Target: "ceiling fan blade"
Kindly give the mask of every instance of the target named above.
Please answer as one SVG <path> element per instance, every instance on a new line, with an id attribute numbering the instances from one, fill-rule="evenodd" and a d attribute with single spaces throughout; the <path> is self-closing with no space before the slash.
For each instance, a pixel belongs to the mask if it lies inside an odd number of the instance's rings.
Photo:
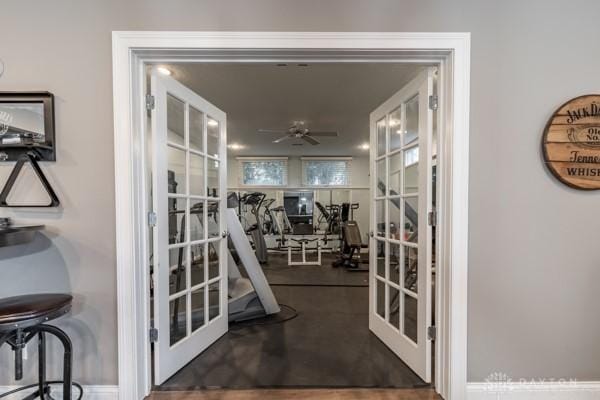
<path id="1" fill-rule="evenodd" d="M 311 131 L 308 133 L 312 136 L 329 137 L 336 137 L 338 136 L 338 132 L 336 131 Z"/>
<path id="2" fill-rule="evenodd" d="M 284 129 L 258 129 L 258 133 L 277 134 L 284 134 L 288 133 L 288 130 Z"/>
<path id="3" fill-rule="evenodd" d="M 317 145 L 321 143 L 320 142 L 314 138 L 308 135 L 303 135 L 301 138 L 309 143 L 313 145 Z"/>
<path id="4" fill-rule="evenodd" d="M 273 143 L 280 143 L 291 138 L 292 137 L 294 136 L 292 135 L 287 135 L 282 137 L 281 137 L 273 141 Z"/>

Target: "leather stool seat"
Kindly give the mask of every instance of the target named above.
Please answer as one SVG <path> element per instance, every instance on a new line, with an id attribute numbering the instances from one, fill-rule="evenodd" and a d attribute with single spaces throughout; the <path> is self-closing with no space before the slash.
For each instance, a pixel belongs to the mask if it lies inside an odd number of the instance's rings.
<path id="1" fill-rule="evenodd" d="M 17 388 L 4 393 L 0 393 L 0 398 L 14 394 L 34 387 L 38 389 L 23 399 L 30 400 L 40 398 L 41 400 L 52 399 L 50 394 L 51 384 L 62 384 L 63 390 L 63 400 L 72 400 L 72 386 L 76 386 L 79 390 L 78 400 L 84 395 L 80 385 L 72 382 L 72 342 L 66 333 L 56 326 L 45 324 L 48 322 L 66 314 L 71 310 L 72 296 L 68 294 L 58 294 L 44 293 L 9 297 L 0 299 L 0 347 L 5 343 L 11 347 L 15 354 L 15 381 L 23 379 L 23 352 L 27 345 L 34 337 L 38 337 L 38 383 Z M 47 334 L 53 336 L 61 342 L 64 350 L 63 357 L 63 381 L 46 381 L 46 338 Z"/>
<path id="2" fill-rule="evenodd" d="M 48 294 L 37 294 L 16 296 L 0 299 L 0 332 L 33 326 L 59 317 L 69 312 L 71 308 L 72 296 L 67 294 Z"/>

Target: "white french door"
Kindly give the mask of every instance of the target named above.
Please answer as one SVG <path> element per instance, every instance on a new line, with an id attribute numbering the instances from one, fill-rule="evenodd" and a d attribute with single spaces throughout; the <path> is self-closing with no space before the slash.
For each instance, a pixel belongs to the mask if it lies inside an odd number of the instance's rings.
<path id="1" fill-rule="evenodd" d="M 371 183 L 371 219 L 369 297 L 369 327 L 380 339 L 426 382 L 431 382 L 431 342 L 428 338 L 427 331 L 431 321 L 432 296 L 431 279 L 432 256 L 431 247 L 432 230 L 427 219 L 432 207 L 432 128 L 433 116 L 428 101 L 433 92 L 433 69 L 428 68 L 374 111 L 370 114 Z"/>
<path id="2" fill-rule="evenodd" d="M 159 331 L 154 351 L 155 384 L 160 384 L 204 350 L 228 330 L 226 230 L 225 212 L 226 202 L 226 114 L 172 78 L 154 72 L 151 77 L 151 90 L 155 105 L 152 114 L 152 131 L 153 209 L 156 217 L 153 242 L 154 327 Z"/>

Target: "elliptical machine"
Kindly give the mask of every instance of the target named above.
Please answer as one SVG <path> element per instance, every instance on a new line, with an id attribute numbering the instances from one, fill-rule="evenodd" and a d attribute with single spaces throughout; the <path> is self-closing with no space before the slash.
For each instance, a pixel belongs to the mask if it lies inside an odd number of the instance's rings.
<path id="1" fill-rule="evenodd" d="M 268 262 L 268 254 L 266 242 L 263 233 L 260 215 L 260 208 L 266 196 L 264 193 L 256 192 L 250 192 L 252 193 L 247 193 L 240 197 L 240 201 L 241 203 L 251 207 L 250 212 L 255 218 L 256 223 L 252 224 L 249 228 L 246 229 L 246 234 L 251 235 L 255 250 L 256 257 L 261 264 Z"/>

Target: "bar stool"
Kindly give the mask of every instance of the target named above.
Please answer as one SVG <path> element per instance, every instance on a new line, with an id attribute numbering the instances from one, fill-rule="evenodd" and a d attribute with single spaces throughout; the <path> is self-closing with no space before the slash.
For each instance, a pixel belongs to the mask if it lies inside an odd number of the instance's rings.
<path id="1" fill-rule="evenodd" d="M 15 380 L 20 381 L 23 376 L 23 350 L 29 341 L 36 336 L 38 337 L 38 383 L 19 388 L 6 393 L 0 394 L 0 398 L 13 394 L 20 391 L 37 387 L 36 391 L 24 398 L 24 400 L 41 399 L 53 399 L 50 395 L 50 384 L 63 384 L 63 400 L 72 400 L 71 388 L 74 384 L 80 391 L 78 399 L 82 397 L 82 389 L 80 385 L 72 382 L 72 345 L 70 339 L 66 333 L 60 329 L 46 323 L 70 312 L 72 303 L 72 296 L 65 294 L 32 294 L 0 299 L 0 346 L 7 342 L 15 353 Z M 46 333 L 54 336 L 61 342 L 64 349 L 63 372 L 63 381 L 46 381 Z"/>

